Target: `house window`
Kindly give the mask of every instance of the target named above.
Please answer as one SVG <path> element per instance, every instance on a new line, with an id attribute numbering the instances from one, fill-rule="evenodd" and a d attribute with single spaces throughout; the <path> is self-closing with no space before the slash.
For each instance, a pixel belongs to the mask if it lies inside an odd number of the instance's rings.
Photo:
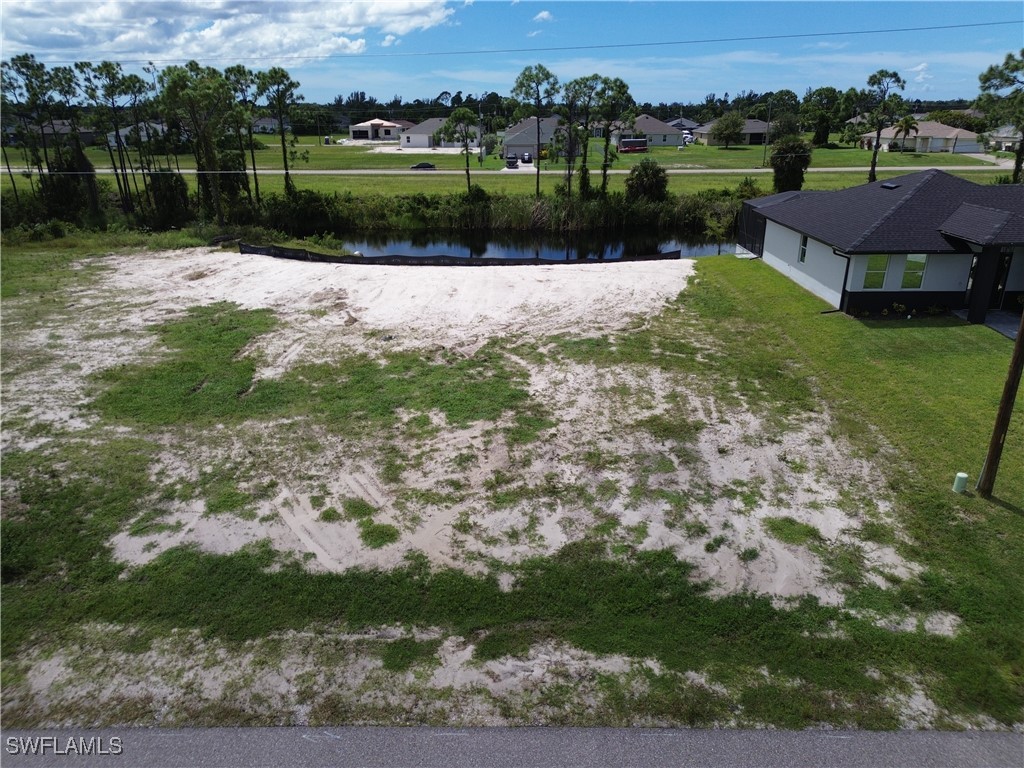
<path id="1" fill-rule="evenodd" d="M 808 240 L 807 236 L 801 236 L 800 243 L 798 255 L 798 263 L 805 263 L 807 255 L 807 246 Z"/>
<path id="2" fill-rule="evenodd" d="M 889 261 L 889 256 L 882 254 L 869 255 L 863 283 L 863 289 L 872 289 L 879 290 L 884 287 L 886 273 Z"/>
<path id="3" fill-rule="evenodd" d="M 926 267 L 927 257 L 925 254 L 908 254 L 901 284 L 901 288 L 906 289 L 920 289 L 923 284 L 923 279 Z"/>

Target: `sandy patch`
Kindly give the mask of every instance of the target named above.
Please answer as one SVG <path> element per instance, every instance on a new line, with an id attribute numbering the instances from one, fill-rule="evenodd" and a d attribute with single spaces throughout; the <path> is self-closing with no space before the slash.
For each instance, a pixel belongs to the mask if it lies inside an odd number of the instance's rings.
<path id="1" fill-rule="evenodd" d="M 687 378 L 655 368 L 603 367 L 560 361 L 538 364 L 504 353 L 528 375 L 530 395 L 547 409 L 552 426 L 528 446 L 508 445 L 501 423 L 452 428 L 441 414 L 430 414 L 436 429 L 426 437 L 397 441 L 408 463 L 399 483 L 384 481 L 374 442 L 348 440 L 307 422 L 247 424 L 210 431 L 201 441 L 169 434 L 151 474 L 166 487 L 198 485 L 205 472 L 229 472 L 243 492 L 271 481 L 274 491 L 241 514 L 209 514 L 204 498 L 156 503 L 157 529 L 122 533 L 111 539 L 117 558 L 141 566 L 173 546 L 194 545 L 214 553 L 232 552 L 264 539 L 313 570 L 339 572 L 352 567 L 397 567 L 412 552 L 424 552 L 434 565 L 478 572 L 488 563 L 512 566 L 526 558 L 551 553 L 600 529 L 611 547 L 668 548 L 696 566 L 695 577 L 712 582 L 716 594 L 750 590 L 784 600 L 810 594 L 829 604 L 842 603 L 842 594 L 819 550 L 846 546 L 863 559 L 866 576 L 882 584 L 917 572 L 893 550 L 858 540 L 858 530 L 867 517 L 886 518 L 887 506 L 871 486 L 876 470 L 830 437 L 827 416 L 779 430 L 741 408 L 723 411 L 711 396 L 694 394 Z M 104 258 L 105 274 L 67 303 L 74 318 L 57 332 L 31 328 L 12 343 L 49 348 L 52 361 L 18 377 L 18 388 L 4 383 L 6 403 L 29 422 L 46 420 L 67 433 L 88 429 L 92 420 L 82 412 L 90 372 L 162 354 L 146 327 L 178 315 L 185 307 L 223 301 L 275 311 L 281 324 L 246 351 L 262 360 L 259 377 L 275 377 L 303 362 L 330 360 L 357 351 L 377 354 L 396 349 L 454 349 L 470 356 L 491 339 L 539 339 L 560 334 L 591 335 L 621 329 L 637 317 L 657 313 L 685 287 L 692 261 L 484 268 L 335 265 L 290 261 L 207 248 Z M 325 508 L 342 509 L 345 499 L 360 499 L 375 508 L 374 522 L 398 529 L 399 541 L 374 549 L 363 545 L 357 520 L 323 518 Z M 636 423 L 670 411 L 704 425 L 691 446 L 658 440 Z M 765 521 L 782 516 L 815 527 L 822 548 L 784 544 L 768 534 Z M 5 428 L 4 445 L 39 445 L 38 438 Z M 315 454 L 294 454 L 296 437 L 316 446 Z M 853 508 L 843 498 L 851 494 L 871 500 Z M 504 573 L 502 586 L 514 587 L 514 577 Z"/>

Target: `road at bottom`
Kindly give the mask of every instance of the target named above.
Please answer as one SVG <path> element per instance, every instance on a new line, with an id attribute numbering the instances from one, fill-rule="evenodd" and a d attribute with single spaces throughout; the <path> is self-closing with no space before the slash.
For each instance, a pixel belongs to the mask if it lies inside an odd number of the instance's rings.
<path id="1" fill-rule="evenodd" d="M 694 768 L 708 766 L 740 768 L 1020 768 L 1024 765 L 1024 733 L 907 731 L 871 732 L 836 730 L 777 731 L 519 727 L 514 728 L 341 727 L 333 728 L 281 727 L 261 728 L 2 730 L 0 760 L 4 768 L 83 766 L 145 766 L 149 768 L 232 768 L 236 766 L 286 768 L 368 767 L 455 768 L 531 766 L 549 768 L 617 766 Z"/>

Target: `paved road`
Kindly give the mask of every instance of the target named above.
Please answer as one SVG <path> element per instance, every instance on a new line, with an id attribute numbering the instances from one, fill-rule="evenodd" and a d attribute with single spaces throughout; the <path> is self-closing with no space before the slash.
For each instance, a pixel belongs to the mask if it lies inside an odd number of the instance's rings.
<path id="1" fill-rule="evenodd" d="M 902 731 L 898 732 L 860 732 L 823 730 L 788 732 L 764 731 L 645 729 L 493 728 L 466 729 L 349 727 L 345 728 L 143 729 L 40 731 L 2 731 L 0 759 L 4 768 L 78 766 L 138 766 L 148 768 L 225 768 L 237 766 L 286 768 L 375 767 L 460 768 L 522 766 L 542 768 L 626 766 L 692 768 L 707 766 L 742 768 L 1020 768 L 1024 763 L 1024 733 Z M 92 755 L 77 754 L 77 747 L 92 746 Z M 38 754 L 23 753 L 34 744 Z M 49 736 L 53 741 L 31 740 Z"/>

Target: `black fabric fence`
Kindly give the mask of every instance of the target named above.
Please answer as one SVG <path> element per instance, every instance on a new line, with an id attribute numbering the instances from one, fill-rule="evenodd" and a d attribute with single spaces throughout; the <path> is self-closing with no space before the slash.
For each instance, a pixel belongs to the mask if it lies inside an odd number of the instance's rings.
<path id="1" fill-rule="evenodd" d="M 239 242 L 239 253 L 262 255 L 295 260 L 336 264 L 368 264 L 414 266 L 500 266 L 599 263 L 598 259 L 586 259 L 558 261 L 538 258 L 514 259 L 475 257 L 457 257 L 442 255 L 421 257 L 397 255 L 375 256 L 347 256 L 324 254 L 302 249 L 287 248 L 276 246 L 260 246 Z M 625 256 L 615 259 L 602 260 L 604 263 L 667 260 L 681 258 L 681 250 L 647 255 Z"/>

